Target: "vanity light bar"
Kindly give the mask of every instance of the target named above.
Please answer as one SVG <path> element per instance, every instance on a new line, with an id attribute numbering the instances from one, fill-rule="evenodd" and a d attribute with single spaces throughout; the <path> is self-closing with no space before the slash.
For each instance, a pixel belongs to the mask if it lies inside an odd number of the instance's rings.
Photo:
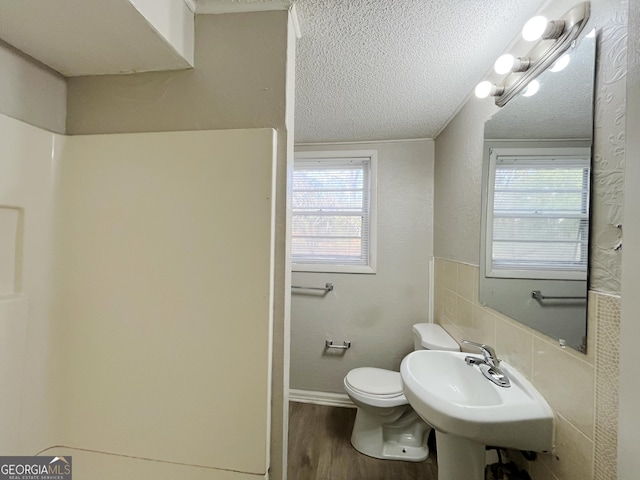
<path id="1" fill-rule="evenodd" d="M 533 59 L 530 68 L 520 74 L 512 73 L 503 81 L 504 93 L 496 98 L 495 104 L 502 107 L 525 88 L 530 81 L 534 79 L 555 63 L 571 46 L 578 37 L 586 24 L 590 13 L 590 7 L 589 2 L 583 2 L 572 9 L 562 18 L 564 29 L 551 45 L 547 46 L 542 41 L 528 53 L 527 57 Z M 557 20 L 553 25 L 562 24 Z"/>
<path id="2" fill-rule="evenodd" d="M 562 34 L 566 26 L 564 20 L 554 21 L 549 21 L 543 16 L 535 16 L 528 21 L 524 26 L 522 30 L 522 36 L 527 41 L 536 41 L 540 39 L 556 39 Z"/>
<path id="3" fill-rule="evenodd" d="M 513 72 L 524 72 L 531 66 L 531 62 L 529 58 L 522 58 L 520 57 L 516 58 L 510 54 L 504 54 L 497 59 L 494 65 L 494 71 L 499 74 L 507 74 Z"/>
<path id="4" fill-rule="evenodd" d="M 526 88 L 528 84 L 556 62 L 574 43 L 588 21 L 590 13 L 590 2 L 583 2 L 571 9 L 559 20 L 549 21 L 540 16 L 532 18 L 523 29 L 523 36 L 528 41 L 542 39 L 526 56 L 517 59 L 508 54 L 501 56 L 496 63 L 495 67 L 498 73 L 510 73 L 499 85 L 494 85 L 487 81 L 481 82 L 476 89 L 476 96 L 484 98 L 490 95 L 496 97 L 495 104 L 501 107 L 505 105 L 513 98 Z M 548 44 L 550 40 L 554 40 L 552 44 Z"/>

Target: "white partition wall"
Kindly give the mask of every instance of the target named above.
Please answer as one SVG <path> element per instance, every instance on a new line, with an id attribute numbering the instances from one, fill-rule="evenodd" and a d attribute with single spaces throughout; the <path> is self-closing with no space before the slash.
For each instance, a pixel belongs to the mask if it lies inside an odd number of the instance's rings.
<path id="1" fill-rule="evenodd" d="M 67 400 L 59 413 L 64 426 L 61 442 L 74 457 L 74 471 L 81 478 L 139 478 L 146 473 L 156 478 L 244 479 L 265 477 L 268 471 L 273 277 L 274 184 L 275 132 L 269 129 L 102 135 L 67 137 L 59 144 L 60 172 L 57 235 L 56 342 L 66 346 L 60 370 Z"/>

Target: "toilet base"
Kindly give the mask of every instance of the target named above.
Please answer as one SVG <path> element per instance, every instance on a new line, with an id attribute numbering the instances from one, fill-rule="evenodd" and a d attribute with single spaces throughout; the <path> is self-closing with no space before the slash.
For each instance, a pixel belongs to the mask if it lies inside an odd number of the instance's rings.
<path id="1" fill-rule="evenodd" d="M 368 456 L 381 459 L 420 462 L 427 459 L 429 452 L 427 441 L 431 428 L 417 415 L 413 409 L 409 408 L 394 422 L 387 424 L 382 424 L 380 416 L 371 414 L 358 407 L 356 418 L 351 437 L 351 444 L 358 451 Z"/>

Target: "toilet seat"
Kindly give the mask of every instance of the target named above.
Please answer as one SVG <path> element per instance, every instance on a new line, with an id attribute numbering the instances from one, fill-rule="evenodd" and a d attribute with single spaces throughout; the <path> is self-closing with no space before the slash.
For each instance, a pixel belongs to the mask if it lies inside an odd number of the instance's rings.
<path id="1" fill-rule="evenodd" d="M 372 406 L 381 407 L 390 407 L 408 404 L 407 400 L 403 393 L 400 373 L 384 369 L 368 367 L 363 367 L 351 370 L 344 379 L 344 384 L 347 391 L 352 397 L 361 402 Z"/>
<path id="2" fill-rule="evenodd" d="M 346 382 L 354 389 L 366 394 L 387 397 L 393 397 L 403 394 L 400 373 L 378 368 L 365 367 L 350 370 L 346 377 Z"/>

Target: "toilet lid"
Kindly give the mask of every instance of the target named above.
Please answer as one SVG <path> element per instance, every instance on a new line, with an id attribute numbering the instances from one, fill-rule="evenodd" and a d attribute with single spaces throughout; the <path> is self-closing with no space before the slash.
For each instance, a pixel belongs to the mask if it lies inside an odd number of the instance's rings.
<path id="1" fill-rule="evenodd" d="M 365 367 L 353 369 L 346 375 L 346 381 L 350 387 L 365 393 L 388 397 L 393 397 L 403 395 L 401 378 L 400 373 L 378 368 Z"/>

